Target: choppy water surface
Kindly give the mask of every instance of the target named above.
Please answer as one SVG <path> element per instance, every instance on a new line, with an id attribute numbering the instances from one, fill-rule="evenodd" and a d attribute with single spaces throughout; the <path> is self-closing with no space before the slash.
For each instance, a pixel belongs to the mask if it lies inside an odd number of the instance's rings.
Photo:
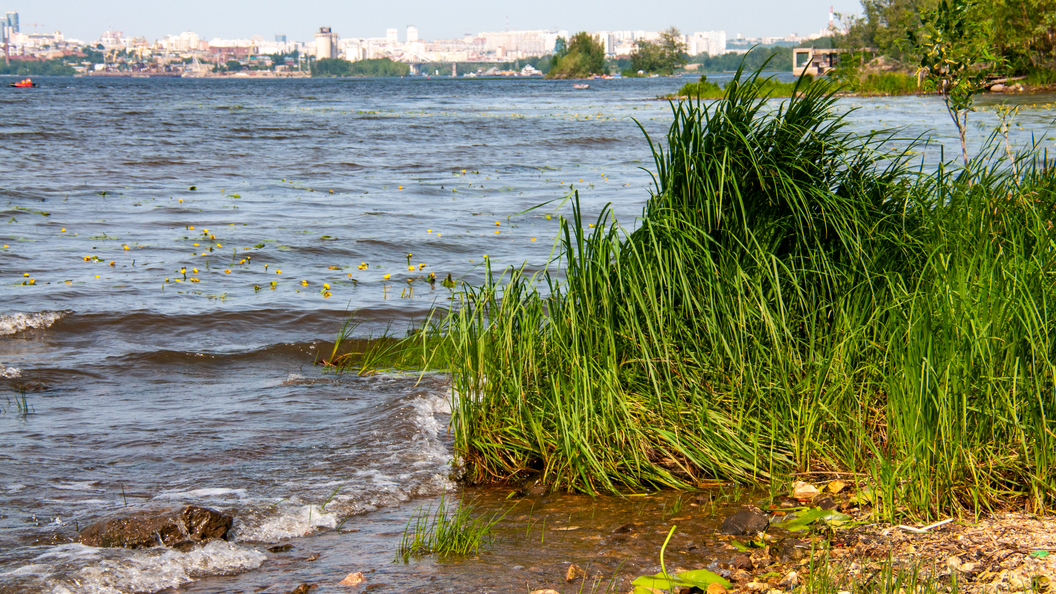
<path id="1" fill-rule="evenodd" d="M 565 82 L 501 80 L 214 81 L 52 78 L 36 89 L 0 92 L 0 477 L 0 592 L 288 591 L 301 582 L 318 582 L 325 591 L 349 571 L 368 571 L 369 583 L 395 591 L 502 591 L 553 584 L 570 561 L 606 576 L 649 569 L 668 526 L 669 495 L 640 499 L 524 498 L 504 521 L 498 542 L 472 561 L 390 564 L 405 522 L 416 506 L 452 488 L 448 388 L 444 376 L 333 376 L 312 365 L 349 310 L 358 312 L 362 332 L 405 327 L 450 293 L 427 275 L 478 282 L 485 253 L 495 269 L 523 263 L 545 266 L 554 243 L 560 198 L 577 189 L 591 218 L 608 202 L 628 227 L 648 196 L 651 155 L 635 119 L 656 139 L 667 131 L 669 106 L 652 98 L 678 89 L 679 79 L 598 81 L 582 92 Z M 127 507 L 195 502 L 230 511 L 237 517 L 233 539 L 189 552 L 100 550 L 69 543 L 76 530 L 105 514 Z M 914 137 L 934 127 L 939 144 L 955 148 L 947 115 L 935 98 L 841 99 L 857 130 L 904 127 L 901 136 Z M 714 506 L 686 506 L 675 559 L 702 566 L 724 554 L 713 544 Z M 1017 144 L 1041 137 L 1053 120 L 1047 98 L 1030 98 L 1011 134 Z M 485 508 L 508 507 L 503 491 L 471 490 Z M 994 127 L 987 112 L 974 116 L 973 142 L 978 144 Z M 272 554 L 265 547 L 289 539 L 296 549 Z M 634 530 L 612 533 L 632 515 L 640 519 Z M 22 389 L 31 412 L 19 412 Z"/>

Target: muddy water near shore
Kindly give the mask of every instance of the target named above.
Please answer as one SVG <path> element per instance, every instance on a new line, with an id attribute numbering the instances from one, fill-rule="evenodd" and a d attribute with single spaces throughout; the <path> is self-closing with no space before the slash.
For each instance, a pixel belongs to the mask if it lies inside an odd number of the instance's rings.
<path id="1" fill-rule="evenodd" d="M 417 508 L 410 506 L 371 513 L 357 521 L 355 528 L 332 531 L 312 538 L 291 540 L 294 549 L 278 553 L 266 552 L 269 562 L 253 573 L 204 580 L 181 588 L 180 592 L 288 592 L 303 583 L 316 584 L 321 592 L 389 591 L 410 592 L 514 592 L 550 588 L 560 592 L 627 591 L 634 577 L 660 572 L 659 552 L 672 525 L 677 527 L 664 555 L 667 569 L 708 567 L 721 574 L 729 574 L 727 567 L 737 551 L 727 545 L 731 537 L 718 534 L 721 519 L 743 502 L 765 497 L 765 493 L 752 493 L 732 488 L 691 494 L 651 493 L 623 497 L 556 494 L 510 498 L 511 488 L 469 488 L 459 493 L 458 499 L 472 504 L 477 513 L 505 514 L 479 552 L 468 557 L 440 559 L 431 556 L 405 561 L 394 560 L 402 532 Z M 337 583 L 350 572 L 364 572 L 365 582 L 353 590 Z M 582 568 L 587 577 L 566 581 L 571 563 Z M 416 502 L 427 508 L 437 506 L 438 497 Z"/>
<path id="2" fill-rule="evenodd" d="M 615 567 L 653 572 L 668 519 L 658 506 L 677 495 L 592 499 L 575 496 L 521 499 L 500 526 L 499 539 L 473 560 L 390 563 L 406 520 L 418 505 L 453 489 L 448 380 L 442 375 L 333 376 L 316 366 L 348 313 L 355 311 L 359 337 L 387 329 L 398 335 L 451 293 L 428 275 L 480 282 L 485 254 L 495 269 L 525 263 L 538 270 L 550 260 L 564 196 L 578 190 L 589 221 L 608 203 L 629 229 L 649 195 L 651 155 L 637 121 L 657 141 L 671 122 L 668 104 L 652 98 L 678 90 L 682 79 L 599 81 L 583 92 L 561 81 L 519 80 L 194 81 L 42 78 L 31 92 L 0 93 L 0 505 L 0 592 L 81 593 L 250 591 L 309 581 L 329 587 L 349 571 L 373 569 L 369 582 L 407 591 L 507 591 L 556 579 L 566 561 L 612 576 Z M 208 505 L 236 516 L 231 540 L 188 552 L 99 550 L 70 543 L 77 530 L 109 513 L 175 504 Z M 860 108 L 849 116 L 851 128 L 862 131 L 903 127 L 904 138 L 934 131 L 937 142 L 921 154 L 959 153 L 939 99 L 840 99 L 837 109 Z M 724 553 L 710 546 L 720 510 L 698 504 L 674 537 L 688 564 Z M 1020 145 L 1044 135 L 1053 120 L 1047 102 L 1020 98 L 1025 104 L 1011 139 Z M 508 492 L 487 489 L 469 492 L 484 510 L 509 506 Z M 994 127 L 992 112 L 972 116 L 975 146 Z M 284 541 L 297 547 L 283 555 L 265 550 Z M 634 523 L 624 539 L 612 529 Z M 578 530 L 553 530 L 575 520 Z"/>

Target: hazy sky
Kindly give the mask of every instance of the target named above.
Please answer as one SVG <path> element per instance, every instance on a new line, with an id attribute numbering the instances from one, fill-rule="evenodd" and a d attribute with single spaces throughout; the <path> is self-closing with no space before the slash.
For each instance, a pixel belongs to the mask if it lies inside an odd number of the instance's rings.
<path id="1" fill-rule="evenodd" d="M 508 18 L 510 29 L 621 30 L 659 30 L 673 25 L 684 31 L 725 30 L 731 39 L 739 32 L 747 36 L 783 36 L 794 32 L 804 36 L 826 27 L 830 3 L 839 13 L 861 13 L 859 0 L 576 0 L 534 0 L 518 3 L 477 0 L 393 0 L 352 2 L 335 0 L 170 0 L 166 2 L 135 0 L 0 0 L 0 11 L 18 11 L 23 32 L 34 32 L 33 22 L 40 23 L 39 32 L 61 31 L 65 36 L 86 41 L 96 40 L 108 27 L 151 40 L 189 30 L 207 40 L 215 37 L 246 38 L 257 33 L 270 40 L 277 33 L 286 34 L 290 40 L 310 41 L 319 26 L 329 26 L 342 37 L 383 37 L 387 27 L 399 28 L 402 42 L 407 24 L 416 26 L 422 39 L 461 37 L 465 33 L 504 30 Z"/>

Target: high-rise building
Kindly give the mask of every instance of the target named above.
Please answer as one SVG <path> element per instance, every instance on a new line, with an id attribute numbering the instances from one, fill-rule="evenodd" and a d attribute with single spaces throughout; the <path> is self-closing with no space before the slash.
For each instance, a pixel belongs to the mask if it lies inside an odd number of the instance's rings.
<path id="1" fill-rule="evenodd" d="M 687 53 L 692 56 L 703 54 L 707 54 L 713 56 L 718 56 L 726 53 L 726 49 L 727 39 L 725 31 L 710 31 L 706 32 L 698 32 L 686 36 L 687 49 Z"/>
<path id="2" fill-rule="evenodd" d="M 413 43 L 419 41 L 418 30 L 414 25 L 409 25 L 406 30 L 406 39 L 407 43 Z"/>
<path id="3" fill-rule="evenodd" d="M 330 27 L 320 27 L 319 32 L 315 34 L 315 44 L 314 51 L 316 59 L 332 59 L 338 57 L 338 35 L 332 32 Z"/>
<path id="4" fill-rule="evenodd" d="M 3 24 L 11 28 L 12 33 L 20 33 L 19 22 L 19 16 L 17 12 L 7 12 L 4 20 Z"/>
<path id="5" fill-rule="evenodd" d="M 278 43 L 285 43 L 287 42 L 287 38 L 285 34 L 275 34 L 274 37 L 274 41 Z"/>
<path id="6" fill-rule="evenodd" d="M 391 43 L 398 43 L 398 29 L 394 28 L 390 28 L 386 30 L 386 40 Z"/>

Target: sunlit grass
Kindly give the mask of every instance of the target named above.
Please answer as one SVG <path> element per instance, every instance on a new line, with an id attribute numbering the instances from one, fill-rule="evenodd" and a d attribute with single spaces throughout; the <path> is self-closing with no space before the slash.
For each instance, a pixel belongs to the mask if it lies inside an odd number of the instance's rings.
<path id="1" fill-rule="evenodd" d="M 718 102 L 685 101 L 672 105 L 674 121 L 665 141 L 653 145 L 655 187 L 632 233 L 613 221 L 607 208 L 593 221 L 585 221 L 576 200 L 570 218 L 561 217 L 558 256 L 550 268 L 530 276 L 522 267 L 493 274 L 487 260 L 484 284 L 457 288 L 450 311 L 436 313 L 425 330 L 362 359 L 363 368 L 389 365 L 447 369 L 459 398 L 453 412 L 455 448 L 471 481 L 503 480 L 533 469 L 551 486 L 590 492 L 657 486 L 688 488 L 715 478 L 751 483 L 777 480 L 795 471 L 845 470 L 863 473 L 873 485 L 881 516 L 977 513 L 1014 503 L 1047 510 L 1056 494 L 1056 426 L 1052 420 L 1056 374 L 1056 285 L 1054 217 L 1056 173 L 1045 154 L 1020 154 L 1014 169 L 1000 150 L 988 151 L 967 169 L 944 164 L 928 169 L 908 163 L 913 146 L 892 154 L 886 137 L 850 134 L 825 82 L 803 82 L 780 107 L 768 101 L 756 74 L 738 76 Z"/>
<path id="2" fill-rule="evenodd" d="M 477 553 L 482 545 L 491 538 L 493 527 L 506 515 L 495 512 L 488 514 L 475 514 L 473 506 L 463 502 L 452 503 L 445 493 L 433 509 L 432 505 L 418 508 L 408 520 L 396 553 L 396 562 L 408 562 L 412 557 L 416 558 L 428 555 L 436 555 L 441 558 L 451 556 L 463 556 Z"/>

